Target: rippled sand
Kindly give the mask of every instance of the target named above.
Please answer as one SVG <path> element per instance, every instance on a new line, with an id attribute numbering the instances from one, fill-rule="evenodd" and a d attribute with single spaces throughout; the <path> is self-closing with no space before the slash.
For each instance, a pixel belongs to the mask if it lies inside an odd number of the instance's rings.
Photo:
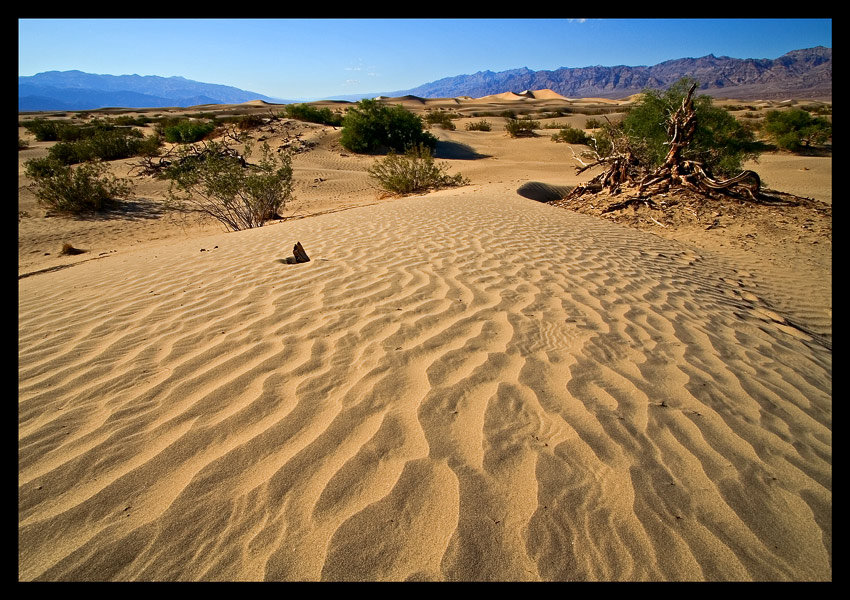
<path id="1" fill-rule="evenodd" d="M 452 190 L 247 230 L 142 249 L 19 280 L 19 579 L 32 580 L 832 580 L 832 346 L 787 318 L 746 284 L 749 274 L 688 246 L 511 195 Z M 313 259 L 307 264 L 284 264 L 297 240 Z"/>

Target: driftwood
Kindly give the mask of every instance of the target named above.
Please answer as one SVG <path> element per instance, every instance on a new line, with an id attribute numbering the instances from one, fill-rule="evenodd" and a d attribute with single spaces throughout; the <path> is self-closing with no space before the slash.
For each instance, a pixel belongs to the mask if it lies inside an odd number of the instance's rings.
<path id="1" fill-rule="evenodd" d="M 310 261 L 309 257 L 304 250 L 300 242 L 296 242 L 293 248 L 293 254 L 295 259 L 297 263 L 304 263 Z"/>
<path id="2" fill-rule="evenodd" d="M 164 176 L 166 170 L 172 167 L 179 167 L 184 164 L 202 162 L 214 154 L 221 158 L 236 159 L 243 168 L 249 168 L 253 166 L 245 158 L 242 154 L 228 144 L 228 142 L 240 142 L 240 137 L 234 130 L 230 129 L 223 133 L 223 142 L 208 144 L 205 140 L 191 144 L 175 144 L 164 152 L 155 156 L 144 156 L 132 167 L 131 172 L 136 170 L 138 176 L 149 176 L 160 177 Z"/>
<path id="3" fill-rule="evenodd" d="M 287 257 L 284 259 L 279 259 L 279 262 L 286 264 L 298 264 L 305 263 L 310 261 L 309 257 L 304 250 L 300 242 L 296 242 L 293 248 L 293 256 Z"/>
<path id="4" fill-rule="evenodd" d="M 722 194 L 763 203 L 795 204 L 786 194 L 781 197 L 762 189 L 760 177 L 754 171 L 746 170 L 731 178 L 722 181 L 714 178 L 700 162 L 682 159 L 682 153 L 692 141 L 696 128 L 696 114 L 693 103 L 693 94 L 698 86 L 694 84 L 689 90 L 678 109 L 668 120 L 669 149 L 664 161 L 660 166 L 648 172 L 636 159 L 628 147 L 620 149 L 605 157 L 599 157 L 592 163 L 581 162 L 575 170 L 579 173 L 596 166 L 605 165 L 605 170 L 586 183 L 578 186 L 564 198 L 569 201 L 588 193 L 604 192 L 610 195 L 617 195 L 629 188 L 634 192 L 633 196 L 608 208 L 606 212 L 619 209 L 634 203 L 650 201 L 652 195 L 667 192 L 677 188 L 684 188 L 710 197 L 717 194 Z"/>

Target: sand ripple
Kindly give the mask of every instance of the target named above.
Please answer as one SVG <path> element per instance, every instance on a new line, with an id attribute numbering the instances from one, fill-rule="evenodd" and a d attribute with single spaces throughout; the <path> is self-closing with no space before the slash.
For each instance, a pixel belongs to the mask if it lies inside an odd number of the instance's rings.
<path id="1" fill-rule="evenodd" d="M 19 280 L 19 577 L 28 580 L 831 580 L 831 349 L 743 288 L 739 272 L 671 242 L 520 198 L 493 199 L 438 193 L 88 263 Z M 313 262 L 299 265 L 280 264 L 296 240 L 302 242 Z"/>

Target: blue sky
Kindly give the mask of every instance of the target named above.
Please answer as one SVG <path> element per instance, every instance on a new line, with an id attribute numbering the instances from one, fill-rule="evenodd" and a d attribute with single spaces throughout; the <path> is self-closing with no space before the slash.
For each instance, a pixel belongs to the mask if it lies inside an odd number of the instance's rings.
<path id="1" fill-rule="evenodd" d="M 789 51 L 821 45 L 832 47 L 832 19 L 557 19 L 39 19 L 19 19 L 19 76 L 47 71 L 79 70 L 97 74 L 180 76 L 201 82 L 228 85 L 282 99 L 307 100 L 352 94 L 401 91 L 446 77 L 488 70 L 496 72 L 523 67 L 541 71 L 564 67 L 653 65 L 666 60 L 711 54 L 741 58 L 776 58 Z"/>

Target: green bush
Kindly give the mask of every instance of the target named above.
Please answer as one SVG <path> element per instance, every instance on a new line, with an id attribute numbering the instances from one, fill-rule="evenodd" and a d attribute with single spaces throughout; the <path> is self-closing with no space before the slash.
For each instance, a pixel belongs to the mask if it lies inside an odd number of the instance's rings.
<path id="1" fill-rule="evenodd" d="M 158 132 L 166 142 L 173 143 L 193 143 L 202 140 L 215 130 L 216 126 L 214 122 L 210 121 L 203 121 L 191 119 L 175 119 L 163 119 L 157 125 Z"/>
<path id="2" fill-rule="evenodd" d="M 433 135 L 423 130 L 422 119 L 398 105 L 390 107 L 381 104 L 376 100 L 364 99 L 348 110 L 343 120 L 343 128 L 340 142 L 345 149 L 360 153 L 373 152 L 384 148 L 398 152 L 404 152 L 409 148 L 424 145 L 431 149 L 435 148 L 437 140 Z"/>
<path id="3" fill-rule="evenodd" d="M 506 130 L 511 137 L 529 136 L 534 135 L 534 129 L 542 128 L 539 121 L 527 119 L 509 119 L 505 127 Z"/>
<path id="4" fill-rule="evenodd" d="M 129 115 L 120 115 L 108 120 L 115 123 L 115 125 L 124 126 L 146 126 L 154 120 L 150 117 L 146 116 L 138 116 L 134 117 Z"/>
<path id="5" fill-rule="evenodd" d="M 721 175 L 734 175 L 741 171 L 743 162 L 758 155 L 759 149 L 752 131 L 744 126 L 725 110 L 712 105 L 712 100 L 707 94 L 693 98 L 694 110 L 696 114 L 696 127 L 692 141 L 683 151 L 682 158 L 702 163 L 709 171 Z M 631 143 L 631 149 L 640 162 L 648 166 L 662 165 L 669 149 L 667 126 L 667 119 L 678 109 L 694 81 L 686 78 L 675 83 L 666 91 L 646 90 L 625 117 L 622 123 L 622 130 Z"/>
<path id="6" fill-rule="evenodd" d="M 779 148 L 795 152 L 827 141 L 832 134 L 832 125 L 825 117 L 814 117 L 808 112 L 801 109 L 793 108 L 786 110 L 772 110 L 767 112 L 762 126 L 764 131 L 776 144 Z"/>
<path id="7" fill-rule="evenodd" d="M 100 211 L 133 195 L 132 186 L 128 180 L 116 178 L 108 172 L 107 166 L 100 162 L 87 162 L 75 167 L 61 164 L 48 158 L 25 162 L 27 175 L 34 181 L 33 188 L 38 202 L 57 212 L 69 214 L 78 214 Z"/>
<path id="8" fill-rule="evenodd" d="M 386 157 L 377 161 L 368 171 L 369 175 L 375 180 L 381 189 L 394 194 L 406 194 L 447 187 L 466 185 L 468 181 L 459 174 L 450 177 L 445 171 L 446 166 L 435 164 L 429 148 L 423 144 L 419 146 L 408 148 L 404 154 L 400 154 L 390 151 Z"/>
<path id="9" fill-rule="evenodd" d="M 604 127 L 604 123 L 598 119 L 592 118 L 586 120 L 585 129 L 600 129 Z"/>
<path id="10" fill-rule="evenodd" d="M 75 164 L 95 160 L 114 160 L 141 155 L 150 155 L 159 145 L 159 138 L 155 135 L 144 138 L 139 130 L 131 129 L 96 130 L 92 135 L 87 135 L 75 141 L 67 141 L 59 142 L 51 147 L 48 151 L 48 156 L 66 165 Z"/>
<path id="11" fill-rule="evenodd" d="M 484 119 L 479 120 L 481 121 L 467 123 L 466 130 L 471 131 L 491 131 L 491 126 L 489 122 Z"/>
<path id="12" fill-rule="evenodd" d="M 317 108 L 308 104 L 289 104 L 284 107 L 283 113 L 285 117 L 303 121 L 334 126 L 341 126 L 343 121 L 342 115 L 336 111 L 332 111 L 327 107 Z"/>
<path id="13" fill-rule="evenodd" d="M 98 130 L 104 129 L 105 125 L 79 125 L 61 120 L 51 120 L 40 118 L 35 119 L 22 122 L 21 124 L 34 135 L 37 141 L 76 141 L 88 135 L 92 135 Z"/>
<path id="14" fill-rule="evenodd" d="M 444 129 L 454 131 L 456 127 L 452 120 L 452 119 L 457 117 L 448 111 L 441 110 L 430 112 L 425 115 L 425 121 L 429 126 L 438 125 Z"/>
<path id="15" fill-rule="evenodd" d="M 41 118 L 29 120 L 21 122 L 21 125 L 33 134 L 37 141 L 55 141 L 59 139 L 61 126 L 67 125 L 57 121 L 53 121 Z"/>
<path id="16" fill-rule="evenodd" d="M 588 144 L 590 140 L 589 136 L 582 130 L 570 126 L 566 126 L 557 133 L 553 135 L 551 139 L 556 142 L 563 142 L 571 144 Z"/>
<path id="17" fill-rule="evenodd" d="M 262 116 L 257 114 L 243 114 L 245 115 L 240 115 L 234 118 L 234 122 L 239 129 L 244 131 L 257 128 L 265 124 L 265 122 Z"/>
<path id="18" fill-rule="evenodd" d="M 263 143 L 261 160 L 256 164 L 249 164 L 247 160 L 251 154 L 251 146 L 246 146 L 241 156 L 222 143 L 211 142 L 201 150 L 188 146 L 182 147 L 171 167 L 165 171 L 164 177 L 171 182 L 166 206 L 170 209 L 209 216 L 217 220 L 233 231 L 263 226 L 266 221 L 280 217 L 280 213 L 292 197 L 293 189 L 291 155 L 275 156 L 267 144 Z"/>

